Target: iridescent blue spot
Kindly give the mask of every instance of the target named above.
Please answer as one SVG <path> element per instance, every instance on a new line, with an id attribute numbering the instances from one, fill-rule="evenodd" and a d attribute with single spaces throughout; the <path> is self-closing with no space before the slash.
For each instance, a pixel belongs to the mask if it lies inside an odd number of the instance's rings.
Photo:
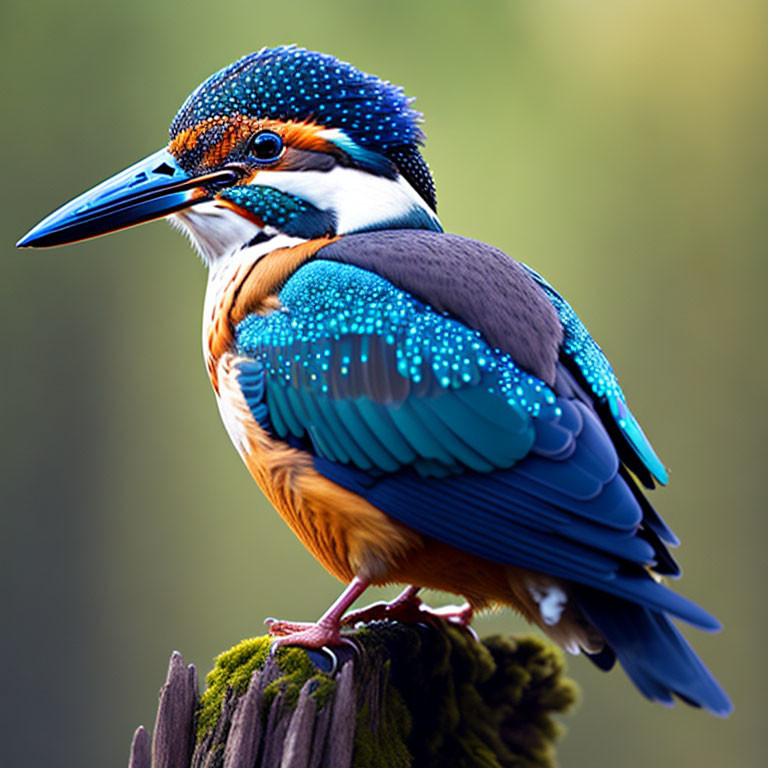
<path id="1" fill-rule="evenodd" d="M 408 294 L 398 291 L 384 278 L 356 267 L 322 260 L 307 263 L 291 277 L 279 294 L 282 310 L 265 316 L 249 315 L 235 328 L 239 352 L 262 362 L 268 371 L 284 368 L 286 358 L 302 359 L 311 375 L 302 381 L 278 379 L 281 386 L 306 386 L 313 391 L 333 392 L 339 381 L 364 382 L 376 371 L 371 352 L 374 340 L 378 340 L 377 361 L 384 354 L 388 355 L 391 376 L 400 376 L 412 385 L 433 383 L 442 390 L 482 386 L 506 400 L 514 407 L 541 418 L 553 418 L 555 397 L 546 384 L 519 368 L 508 354 L 493 351 L 474 331 L 455 320 L 436 313 Z"/>
<path id="2" fill-rule="evenodd" d="M 172 139 L 181 131 L 212 117 L 239 114 L 283 120 L 314 120 L 323 125 L 333 127 L 343 123 L 348 136 L 362 146 L 375 146 L 382 150 L 392 145 L 419 143 L 424 139 L 418 124 L 422 115 L 410 106 L 410 101 L 401 88 L 358 69 L 329 55 L 310 51 L 293 46 L 281 46 L 249 55 L 211 76 L 189 96 L 174 119 L 170 131 Z M 299 98 L 290 98 L 290 108 L 286 108 L 286 92 L 298 92 Z"/>
<path id="3" fill-rule="evenodd" d="M 256 215 L 267 225 L 277 228 L 288 234 L 307 237 L 318 237 L 335 231 L 335 219 L 332 213 L 320 210 L 304 200 L 274 188 L 253 184 L 247 184 L 225 189 L 219 195 Z"/>
<path id="4" fill-rule="evenodd" d="M 574 310 L 547 281 L 527 266 L 523 265 L 540 285 L 557 311 L 563 328 L 563 351 L 576 362 L 583 375 L 597 398 L 617 398 L 625 403 L 625 398 L 615 374 L 609 362 L 599 346 L 594 340 Z"/>

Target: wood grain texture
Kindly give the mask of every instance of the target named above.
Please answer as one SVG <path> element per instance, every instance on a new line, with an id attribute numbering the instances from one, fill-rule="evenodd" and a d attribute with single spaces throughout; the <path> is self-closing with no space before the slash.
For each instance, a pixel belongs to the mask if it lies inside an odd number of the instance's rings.
<path id="1" fill-rule="evenodd" d="M 366 766 L 445 768 L 476 765 L 473 755 L 483 755 L 482 765 L 491 768 L 552 768 L 555 764 L 554 743 L 561 733 L 552 715 L 566 711 L 575 700 L 575 685 L 565 677 L 561 653 L 539 638 L 474 640 L 468 633 L 445 624 L 434 626 L 376 622 L 349 633 L 358 650 L 346 646 L 315 652 L 285 648 L 270 656 L 270 638 L 252 638 L 220 656 L 209 678 L 209 690 L 198 698 L 194 667 L 185 665 L 179 652 L 172 655 L 167 679 L 161 693 L 151 754 L 148 732 L 139 727 L 132 742 L 129 768 L 362 768 Z"/>
<path id="2" fill-rule="evenodd" d="M 161 692 L 154 732 L 152 749 L 153 757 L 152 768 L 187 768 L 192 750 L 193 738 L 193 721 L 198 695 L 195 669 L 192 665 L 185 667 L 181 653 L 175 651 L 171 657 L 167 678 Z"/>

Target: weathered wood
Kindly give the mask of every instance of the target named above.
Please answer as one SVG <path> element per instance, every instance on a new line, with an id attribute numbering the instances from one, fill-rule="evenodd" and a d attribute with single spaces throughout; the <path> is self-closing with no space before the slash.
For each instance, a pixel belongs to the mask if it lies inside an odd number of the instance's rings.
<path id="1" fill-rule="evenodd" d="M 354 666 L 352 661 L 347 661 L 342 668 L 338 679 L 329 734 L 325 744 L 325 766 L 347 766 L 351 764 L 354 742 L 356 710 L 356 702 L 354 692 Z"/>
<path id="2" fill-rule="evenodd" d="M 290 711 L 286 705 L 285 696 L 281 693 L 274 701 L 269 711 L 267 726 L 264 737 L 263 753 L 259 764 L 264 768 L 279 768 L 283 752 L 284 744 L 291 716 Z"/>
<path id="3" fill-rule="evenodd" d="M 153 757 L 152 768 L 188 768 L 193 743 L 193 728 L 194 714 L 198 698 L 196 674 L 194 666 L 185 667 L 182 655 L 175 650 L 171 657 L 166 682 L 161 690 L 160 699 L 154 731 L 152 749 Z"/>
<path id="4" fill-rule="evenodd" d="M 151 768 L 151 743 L 149 735 L 144 727 L 140 726 L 135 732 L 131 748 L 131 752 L 129 762 L 129 768 Z"/>
<path id="5" fill-rule="evenodd" d="M 309 763 L 312 740 L 312 733 L 316 716 L 316 705 L 311 696 L 311 681 L 306 681 L 301 691 L 296 709 L 291 719 L 286 738 L 283 756 L 279 768 L 307 768 Z"/>
<path id="6" fill-rule="evenodd" d="M 321 764 L 326 765 L 323 761 L 324 753 L 334 708 L 330 706 L 324 706 L 317 712 L 314 727 L 314 731 L 310 748 L 310 760 L 308 768 L 320 768 Z"/>
<path id="7" fill-rule="evenodd" d="M 224 768 L 251 768 L 255 765 L 262 733 L 262 720 L 260 713 L 263 692 L 263 688 L 260 684 L 260 674 L 258 670 L 253 673 L 247 692 L 240 700 L 234 714 L 232 725 L 225 749 Z"/>
<path id="8" fill-rule="evenodd" d="M 283 648 L 270 655 L 270 638 L 249 639 L 219 657 L 207 680 L 207 690 L 198 697 L 194 667 L 185 667 L 181 654 L 173 653 L 160 698 L 151 753 L 148 733 L 140 727 L 133 738 L 129 768 L 395 768 L 413 766 L 419 768 L 548 768 L 554 765 L 554 744 L 560 730 L 552 715 L 567 710 L 575 698 L 575 685 L 564 676 L 561 653 L 540 638 L 488 638 L 480 642 L 450 625 L 432 626 L 378 622 L 350 634 L 359 651 L 344 646 L 329 653 Z"/>

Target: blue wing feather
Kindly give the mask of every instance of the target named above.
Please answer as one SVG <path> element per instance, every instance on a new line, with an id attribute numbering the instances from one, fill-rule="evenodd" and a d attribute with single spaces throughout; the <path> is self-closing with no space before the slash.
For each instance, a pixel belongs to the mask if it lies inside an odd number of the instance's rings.
<path id="1" fill-rule="evenodd" d="M 617 452 L 592 409 L 575 397 L 559 398 L 541 381 L 520 370 L 509 356 L 488 347 L 480 336 L 453 319 L 439 315 L 378 276 L 357 267 L 319 261 L 304 266 L 288 282 L 279 296 L 285 310 L 266 316 L 250 316 L 237 327 L 237 342 L 242 353 L 262 363 L 263 382 L 257 393 L 265 393 L 272 429 L 279 437 L 305 439 L 323 473 L 360 493 L 397 519 L 460 547 L 471 533 L 477 540 L 476 555 L 573 578 L 598 573 L 625 588 L 616 575 L 627 563 L 639 568 L 661 562 L 669 573 L 676 568 L 662 542 L 671 534 L 627 477 L 620 473 Z M 652 531 L 636 536 L 646 515 Z M 251 396 L 250 407 L 263 407 Z M 424 498 L 424 509 L 415 501 Z"/>
<path id="2" fill-rule="evenodd" d="M 491 499 L 496 508 L 496 527 L 513 525 L 515 515 L 527 516 L 528 526 L 550 519 L 542 533 L 558 532 L 574 540 L 645 566 L 660 560 L 673 563 L 660 540 L 668 531 L 655 513 L 649 516 L 658 538 L 627 544 L 626 533 L 634 533 L 650 507 L 623 477 L 616 481 L 619 464 L 615 449 L 591 409 L 575 399 L 557 398 L 543 382 L 524 374 L 507 355 L 489 348 L 480 337 L 454 320 L 439 315 L 379 277 L 350 265 L 316 262 L 303 267 L 284 287 L 280 297 L 287 311 L 245 319 L 236 330 L 240 351 L 262 362 L 266 403 L 272 418 L 271 429 L 280 437 L 308 438 L 326 471 L 335 464 L 377 474 L 413 470 L 416 477 L 463 475 L 472 489 L 452 488 L 467 506 Z M 410 525 L 405 499 L 398 497 L 397 509 L 389 505 L 384 509 Z M 453 514 L 460 546 L 468 522 L 466 510 Z M 504 548 L 497 539 L 494 551 L 478 550 L 479 555 L 505 561 Z M 433 483 L 428 489 L 431 498 L 441 489 Z M 354 476 L 354 487 L 361 487 L 359 474 Z M 425 509 L 433 514 L 435 498 Z M 470 481 L 477 472 L 482 482 Z M 374 492 L 381 494 L 382 478 Z"/>
<path id="3" fill-rule="evenodd" d="M 518 368 L 509 357 L 491 349 L 475 332 L 393 288 L 389 282 L 356 267 L 318 261 L 304 266 L 285 286 L 280 299 L 290 311 L 246 318 L 236 329 L 240 352 L 264 363 L 267 402 L 275 411 L 274 431 L 280 436 L 309 434 L 319 454 L 330 460 L 391 472 L 409 465 L 424 474 L 456 473 L 469 469 L 482 472 L 510 466 L 528 453 L 533 442 L 532 415 L 545 419 L 555 417 L 554 394 L 541 382 Z"/>
<path id="4" fill-rule="evenodd" d="M 244 358 L 239 382 L 252 412 L 264 428 L 311 451 L 317 471 L 414 529 L 483 558 L 548 574 L 574 584 L 580 606 L 611 646 L 594 661 L 606 669 L 616 656 L 644 695 L 668 702 L 673 694 L 722 714 L 730 707 L 728 699 L 666 617 L 668 613 L 709 631 L 720 626 L 707 612 L 653 580 L 647 568 L 674 575 L 680 572 L 664 544 L 677 541 L 621 464 L 609 427 L 594 412 L 601 402 L 607 404 L 615 424 L 648 471 L 663 481 L 665 476 L 617 389 L 591 399 L 559 363 L 555 390 L 521 370 L 510 357 L 455 320 L 435 312 L 381 278 L 351 265 L 315 262 L 302 267 L 280 292 L 284 311 L 266 316 L 249 316 L 236 328 L 238 348 Z M 650 650 L 642 652 L 633 632 Z"/>
<path id="5" fill-rule="evenodd" d="M 405 439 L 401 432 L 396 428 L 388 414 L 382 409 L 372 399 L 361 397 L 351 403 L 365 426 L 383 444 L 394 462 L 394 467 L 413 464 L 416 460 L 417 456 L 411 445 Z"/>
<path id="6" fill-rule="evenodd" d="M 437 314 L 376 276 L 352 266 L 318 262 L 304 267 L 289 281 L 280 297 L 286 310 L 273 316 L 249 318 L 238 327 L 238 343 L 245 354 L 262 361 L 267 405 L 276 412 L 271 428 L 280 435 L 308 439 L 320 471 L 408 525 L 486 558 L 540 570 L 664 606 L 693 621 L 712 626 L 710 618 L 655 583 L 640 569 L 658 562 L 673 563 L 658 538 L 636 536 L 647 506 L 621 473 L 613 443 L 590 407 L 576 399 L 557 398 L 547 386 L 519 370 L 508 356 L 487 347 L 480 338 L 454 320 Z M 324 294 L 312 298 L 318 284 Z M 426 334 L 413 334 L 416 326 Z"/>
<path id="7" fill-rule="evenodd" d="M 668 480 L 668 473 L 628 407 L 624 394 L 609 362 L 599 346 L 591 336 L 573 309 L 545 279 L 529 267 L 523 265 L 546 293 L 559 315 L 564 331 L 562 353 L 576 368 L 588 389 L 599 402 L 607 405 L 607 414 L 628 444 L 643 468 L 664 486 Z M 649 478 L 642 477 L 646 483 L 652 485 Z"/>
<path id="8" fill-rule="evenodd" d="M 726 694 L 681 634 L 664 614 L 639 605 L 630 605 L 593 590 L 581 589 L 579 593 L 579 603 L 585 615 L 607 641 L 608 659 L 594 659 L 599 666 L 610 669 L 614 656 L 618 658 L 628 675 L 643 694 L 650 699 L 671 705 L 673 692 L 692 706 L 703 706 L 719 716 L 729 715 L 733 708 Z"/>

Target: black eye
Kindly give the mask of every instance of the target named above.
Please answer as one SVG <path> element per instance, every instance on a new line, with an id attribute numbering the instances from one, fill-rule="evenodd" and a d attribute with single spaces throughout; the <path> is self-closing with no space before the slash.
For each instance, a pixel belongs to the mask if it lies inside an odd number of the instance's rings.
<path id="1" fill-rule="evenodd" d="M 259 160 L 264 161 L 269 161 L 277 159 L 280 155 L 283 149 L 283 142 L 281 137 L 277 134 L 271 131 L 262 131 L 252 136 L 248 141 L 246 148 L 247 153 Z"/>

